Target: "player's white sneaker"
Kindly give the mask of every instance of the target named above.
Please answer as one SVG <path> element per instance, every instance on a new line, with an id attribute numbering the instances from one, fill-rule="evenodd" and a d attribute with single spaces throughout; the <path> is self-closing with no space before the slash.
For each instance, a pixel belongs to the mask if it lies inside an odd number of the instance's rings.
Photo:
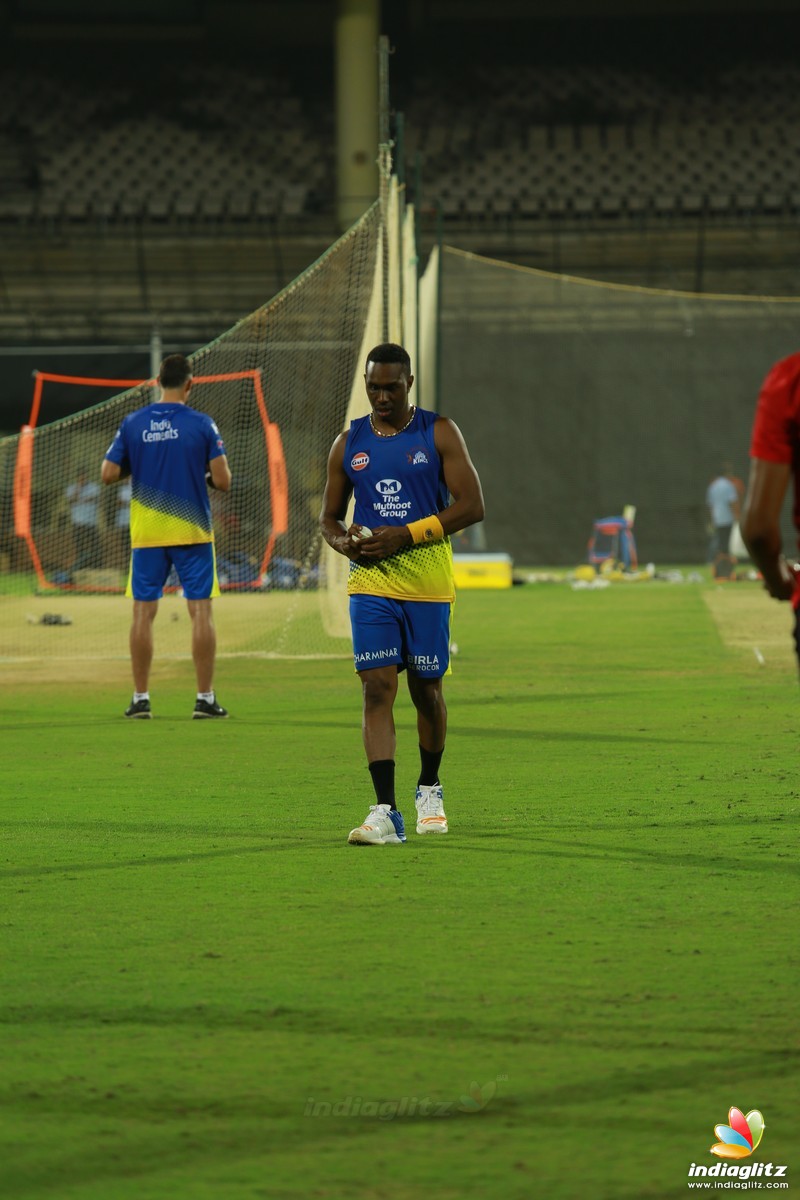
<path id="1" fill-rule="evenodd" d="M 348 844 L 361 845 L 403 844 L 406 840 L 403 817 L 399 811 L 392 810 L 388 804 L 371 805 L 366 821 L 349 833 Z"/>
<path id="2" fill-rule="evenodd" d="M 448 824 L 443 805 L 443 791 L 440 783 L 429 786 L 421 785 L 417 787 L 416 796 L 417 821 L 416 830 L 417 834 L 443 834 L 448 832 Z"/>

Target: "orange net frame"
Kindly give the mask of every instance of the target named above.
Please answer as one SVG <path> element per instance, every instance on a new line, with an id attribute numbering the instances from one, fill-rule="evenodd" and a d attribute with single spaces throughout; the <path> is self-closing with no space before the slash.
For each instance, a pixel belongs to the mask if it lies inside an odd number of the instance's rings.
<path id="1" fill-rule="evenodd" d="M 137 389 L 147 397 L 146 389 L 157 387 L 157 380 L 114 379 L 57 374 L 36 371 L 30 419 L 20 435 L 15 468 L 13 497 L 15 534 L 26 541 L 40 590 L 123 591 L 125 579 L 111 580 L 120 569 L 119 543 L 124 543 L 124 526 L 112 522 L 110 527 L 118 536 L 103 537 L 101 533 L 101 495 L 95 480 L 98 463 L 90 464 L 94 469 L 87 477 L 93 492 L 87 510 L 97 514 L 98 536 L 92 539 L 94 554 L 85 562 L 80 561 L 81 534 L 73 532 L 71 540 L 64 536 L 57 548 L 47 539 L 48 553 L 42 554 L 31 518 L 35 471 L 34 434 L 41 412 L 44 384 L 48 382 L 95 387 Z M 258 544 L 239 545 L 232 551 L 240 568 L 245 555 L 251 569 L 240 571 L 247 578 L 232 578 L 223 572 L 221 588 L 228 591 L 250 586 L 266 578 L 277 538 L 287 532 L 289 511 L 287 471 L 280 430 L 268 417 L 260 368 L 248 370 L 196 376 L 193 381 L 196 386 L 252 380 L 252 399 L 261 429 L 267 474 L 271 520 L 264 526 L 260 553 Z M 241 526 L 241 513 L 236 512 L 237 504 L 227 505 L 222 495 L 214 495 L 216 515 L 228 533 Z M 101 405 L 86 414 L 99 416 L 107 405 Z M 114 429 L 107 426 L 110 441 Z M 43 548 L 45 539 L 40 531 L 39 536 Z M 213 408 L 213 398 L 210 394 L 209 403 Z"/>

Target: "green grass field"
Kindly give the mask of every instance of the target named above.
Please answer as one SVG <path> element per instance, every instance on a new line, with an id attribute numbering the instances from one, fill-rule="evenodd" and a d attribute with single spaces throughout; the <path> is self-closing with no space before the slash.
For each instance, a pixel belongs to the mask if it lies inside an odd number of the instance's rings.
<path id="1" fill-rule="evenodd" d="M 412 712 L 404 692 L 398 707 L 398 785 L 410 832 L 406 847 L 352 848 L 345 836 L 366 814 L 372 793 L 360 743 L 360 693 L 347 662 L 220 661 L 216 685 L 233 718 L 222 723 L 191 722 L 193 687 L 189 663 L 158 664 L 152 687 L 156 721 L 127 723 L 120 716 L 130 694 L 126 663 L 99 664 L 75 685 L 8 676 L 3 692 L 1 1193 L 16 1200 L 242 1200 L 459 1198 L 617 1200 L 685 1195 L 690 1163 L 715 1164 L 708 1150 L 731 1105 L 763 1111 L 767 1129 L 756 1159 L 797 1166 L 797 934 L 798 690 L 788 637 L 789 616 L 753 586 L 647 584 L 578 593 L 558 584 L 461 595 L 454 633 L 461 649 L 447 690 L 451 724 L 442 776 L 452 832 L 445 839 L 418 838 L 411 820 L 418 762 Z M 473 1081 L 483 1089 L 477 1105 L 461 1102 Z M 766 666 L 752 653 L 755 627 Z"/>

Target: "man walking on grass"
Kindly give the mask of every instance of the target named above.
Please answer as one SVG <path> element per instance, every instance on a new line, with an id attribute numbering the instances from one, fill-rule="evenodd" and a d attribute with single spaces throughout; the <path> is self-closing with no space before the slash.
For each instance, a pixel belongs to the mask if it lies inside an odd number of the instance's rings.
<path id="1" fill-rule="evenodd" d="M 319 524 L 330 547 L 351 560 L 348 587 L 355 667 L 362 685 L 364 746 L 376 799 L 362 825 L 352 830 L 347 841 L 353 845 L 400 844 L 406 840 L 403 819 L 395 804 L 395 729 L 393 711 L 400 673 L 406 671 L 410 696 L 416 709 L 421 768 L 416 794 L 417 834 L 448 833 L 439 770 L 445 743 L 447 716 L 441 680 L 449 668 L 450 622 L 454 591 L 450 535 L 483 519 L 484 508 L 480 482 L 459 430 L 452 421 L 411 405 L 408 397 L 413 384 L 409 355 L 401 346 L 389 343 L 375 347 L 367 357 L 365 381 L 370 413 L 356 420 L 335 440 L 329 454 L 327 480 Z M 351 495 L 355 498 L 354 522 L 348 527 L 344 520 Z"/>

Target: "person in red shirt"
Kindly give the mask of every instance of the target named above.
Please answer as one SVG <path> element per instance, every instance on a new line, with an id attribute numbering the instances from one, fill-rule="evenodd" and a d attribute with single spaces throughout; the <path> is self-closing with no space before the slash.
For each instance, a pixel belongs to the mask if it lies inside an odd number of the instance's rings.
<path id="1" fill-rule="evenodd" d="M 790 478 L 793 482 L 793 516 L 796 529 L 800 532 L 800 353 L 795 353 L 774 364 L 761 387 L 751 437 L 751 462 L 747 493 L 741 523 L 741 534 L 753 561 L 762 574 L 765 588 L 772 597 L 780 601 L 791 601 L 796 612 L 800 603 L 800 564 L 787 561 L 783 553 L 780 517 Z M 800 658 L 800 621 L 795 617 L 795 644 Z"/>

